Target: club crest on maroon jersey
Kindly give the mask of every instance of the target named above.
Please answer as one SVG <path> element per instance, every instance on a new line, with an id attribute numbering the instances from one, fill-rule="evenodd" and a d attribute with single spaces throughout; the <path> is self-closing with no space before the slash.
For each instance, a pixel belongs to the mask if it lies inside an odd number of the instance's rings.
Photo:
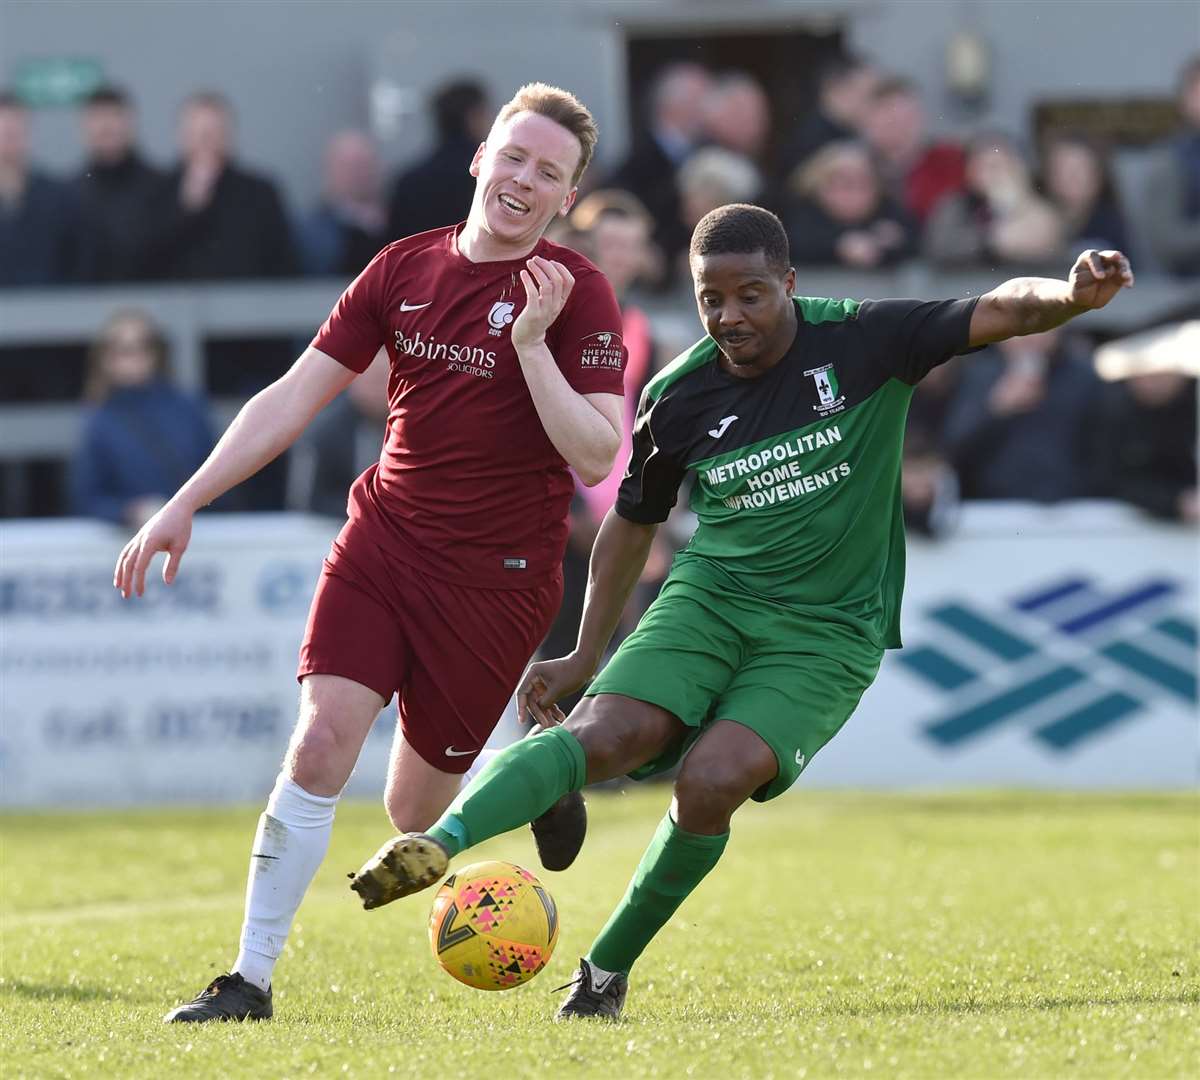
<path id="1" fill-rule="evenodd" d="M 514 322 L 514 314 L 515 302 L 501 300 L 493 303 L 488 315 L 489 334 L 493 336 L 500 336 L 502 329 Z"/>

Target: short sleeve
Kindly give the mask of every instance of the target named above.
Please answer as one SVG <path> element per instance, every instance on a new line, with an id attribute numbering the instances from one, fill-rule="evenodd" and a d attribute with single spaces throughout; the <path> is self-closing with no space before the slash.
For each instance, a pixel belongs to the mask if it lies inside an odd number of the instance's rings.
<path id="1" fill-rule="evenodd" d="M 378 254 L 346 289 L 311 343 L 313 347 L 330 356 L 349 369 L 362 374 L 370 364 L 386 339 L 383 319 L 387 248 Z"/>
<path id="2" fill-rule="evenodd" d="M 552 342 L 551 350 L 560 369 L 569 384 L 577 393 L 606 393 L 620 395 L 624 393 L 623 374 L 627 353 L 623 341 L 622 316 L 611 285 L 601 273 L 590 269 L 578 275 L 565 309 L 551 328 Z"/>
<path id="3" fill-rule="evenodd" d="M 957 355 L 969 351 L 970 322 L 978 297 L 957 300 L 927 301 L 905 299 L 865 300 L 859 307 L 856 319 L 865 337 L 868 352 L 878 360 L 888 376 L 915 386 L 930 370 Z"/>
<path id="4" fill-rule="evenodd" d="M 662 424 L 663 400 L 651 401 L 644 392 L 634 425 L 630 459 L 618 493 L 615 509 L 620 516 L 634 523 L 653 524 L 665 521 L 676 502 L 680 485 L 687 470 L 662 448 L 654 432 Z"/>

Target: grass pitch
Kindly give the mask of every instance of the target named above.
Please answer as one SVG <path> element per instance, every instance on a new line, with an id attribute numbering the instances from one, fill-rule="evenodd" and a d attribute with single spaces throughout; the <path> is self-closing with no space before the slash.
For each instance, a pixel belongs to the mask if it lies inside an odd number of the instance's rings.
<path id="1" fill-rule="evenodd" d="M 1198 958 L 1200 803 L 1195 797 L 997 794 L 914 796 L 801 793 L 741 811 L 726 856 L 635 968 L 624 1022 L 551 1024 L 559 985 L 618 899 L 668 800 L 665 787 L 638 787 L 623 795 L 594 794 L 589 842 L 574 869 L 542 876 L 558 901 L 564 929 L 547 971 L 518 991 L 489 994 L 459 986 L 435 966 L 426 943 L 425 919 L 433 892 L 364 914 L 344 878 L 389 832 L 381 809 L 364 803 L 340 806 L 331 851 L 300 913 L 276 977 L 276 1020 L 257 1025 L 163 1026 L 160 1014 L 199 989 L 233 960 L 249 846 L 259 808 L 1 816 L 0 1071 L 16 1076 L 189 1077 L 193 1076 L 628 1077 L 1163 1077 L 1196 1075 L 1200 1065 Z M 528 835 L 518 831 L 469 854 L 537 865 Z"/>

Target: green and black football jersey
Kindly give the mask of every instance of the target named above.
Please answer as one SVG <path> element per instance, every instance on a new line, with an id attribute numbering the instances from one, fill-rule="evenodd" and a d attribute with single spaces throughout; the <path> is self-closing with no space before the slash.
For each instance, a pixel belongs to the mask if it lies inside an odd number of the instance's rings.
<path id="1" fill-rule="evenodd" d="M 900 487 L 901 455 L 907 410 L 914 386 L 931 368 L 968 349 L 970 320 L 977 298 L 931 302 L 898 299 L 870 301 L 795 298 L 799 326 L 793 346 L 777 365 L 757 378 L 741 379 L 720 369 L 716 342 L 707 336 L 657 374 L 645 388 L 635 425 L 633 450 L 615 508 L 622 517 L 641 524 L 665 521 L 688 471 L 696 473 L 690 504 L 698 519 L 697 531 L 673 564 L 672 577 L 697 576 L 852 627 L 878 648 L 899 648 L 899 614 L 904 574 L 904 541 Z"/>

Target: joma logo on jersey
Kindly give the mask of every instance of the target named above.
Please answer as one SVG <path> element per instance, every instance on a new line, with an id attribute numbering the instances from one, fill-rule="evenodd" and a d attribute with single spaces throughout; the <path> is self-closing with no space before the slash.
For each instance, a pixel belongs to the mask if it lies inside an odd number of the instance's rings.
<path id="1" fill-rule="evenodd" d="M 508 301 L 496 301 L 492 306 L 488 314 L 489 334 L 493 336 L 500 336 L 502 329 L 514 322 L 514 315 L 515 303 Z"/>
<path id="2" fill-rule="evenodd" d="M 833 364 L 828 364 L 818 368 L 810 369 L 804 372 L 804 376 L 813 378 L 819 397 L 819 403 L 812 407 L 823 417 L 845 408 L 845 396 L 840 393 L 839 386 Z"/>
<path id="3" fill-rule="evenodd" d="M 620 370 L 623 364 L 622 336 L 615 332 L 597 332 L 585 337 L 581 344 L 580 366 L 586 368 L 608 368 Z"/>

